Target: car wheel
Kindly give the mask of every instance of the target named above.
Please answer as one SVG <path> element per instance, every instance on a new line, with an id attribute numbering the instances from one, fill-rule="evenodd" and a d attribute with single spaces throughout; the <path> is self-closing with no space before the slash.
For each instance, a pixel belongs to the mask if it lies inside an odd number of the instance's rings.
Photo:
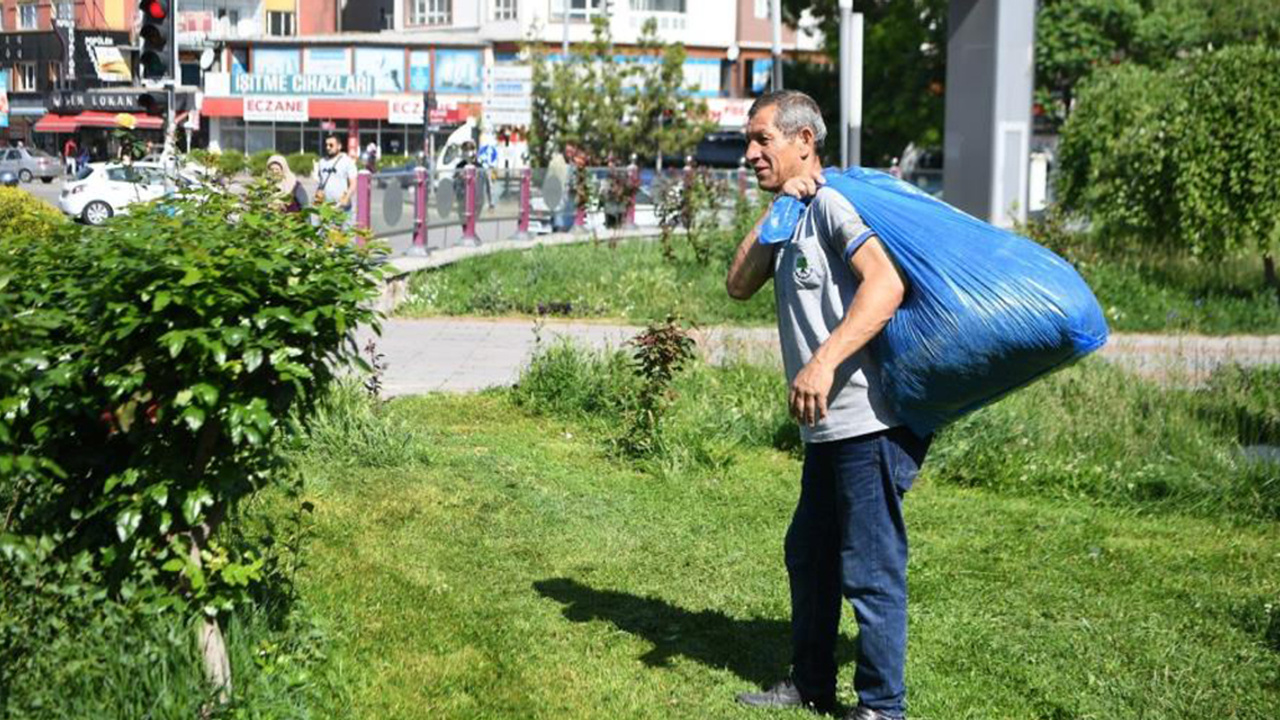
<path id="1" fill-rule="evenodd" d="M 41 179 L 42 183 L 46 184 L 50 184 L 52 182 L 54 178 L 52 177 L 42 177 Z"/>
<path id="2" fill-rule="evenodd" d="M 19 180 L 24 183 L 29 183 L 33 180 L 33 175 L 30 170 L 26 169 L 22 169 L 19 173 Z"/>
<path id="3" fill-rule="evenodd" d="M 93 201 L 86 205 L 82 212 L 82 218 L 87 224 L 96 226 L 104 223 L 114 214 L 111 208 L 107 203 L 100 201 Z"/>

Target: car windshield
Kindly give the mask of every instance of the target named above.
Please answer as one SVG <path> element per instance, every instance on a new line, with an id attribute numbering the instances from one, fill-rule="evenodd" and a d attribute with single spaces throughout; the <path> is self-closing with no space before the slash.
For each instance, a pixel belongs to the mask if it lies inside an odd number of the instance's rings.
<path id="1" fill-rule="evenodd" d="M 83 180 L 87 178 L 94 172 L 94 168 L 90 166 L 86 165 L 77 172 L 75 179 L 78 180 Z"/>

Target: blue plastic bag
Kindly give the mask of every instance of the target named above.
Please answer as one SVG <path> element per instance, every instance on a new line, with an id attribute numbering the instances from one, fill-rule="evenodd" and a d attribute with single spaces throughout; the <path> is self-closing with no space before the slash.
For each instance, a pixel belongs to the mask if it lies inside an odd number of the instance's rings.
<path id="1" fill-rule="evenodd" d="M 879 363 L 881 388 L 898 418 L 921 437 L 1103 346 L 1109 333 L 1101 308 L 1089 287 L 1069 263 L 1034 242 L 975 218 L 886 173 L 855 167 L 844 173 L 827 170 L 827 185 L 847 198 L 878 237 L 904 275 L 909 289 L 900 308 L 872 343 L 871 351 Z M 781 195 L 772 208 L 770 240 L 798 222 L 800 201 Z"/>

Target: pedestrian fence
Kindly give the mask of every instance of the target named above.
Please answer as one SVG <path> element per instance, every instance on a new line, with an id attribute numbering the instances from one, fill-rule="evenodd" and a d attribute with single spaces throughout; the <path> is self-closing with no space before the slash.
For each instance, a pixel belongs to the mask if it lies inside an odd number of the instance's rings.
<path id="1" fill-rule="evenodd" d="M 553 232 L 597 232 L 609 229 L 659 228 L 661 218 L 676 215 L 661 210 L 679 202 L 681 194 L 696 186 L 712 197 L 704 210 L 723 211 L 731 209 L 744 197 L 753 201 L 758 190 L 747 169 L 699 169 L 688 166 L 658 170 L 633 165 L 624 167 L 491 169 L 475 167 L 429 169 L 421 167 L 372 173 L 366 170 L 357 177 L 356 223 L 391 246 L 392 255 L 419 255 L 459 245 L 474 245 L 501 240 L 523 240 Z"/>

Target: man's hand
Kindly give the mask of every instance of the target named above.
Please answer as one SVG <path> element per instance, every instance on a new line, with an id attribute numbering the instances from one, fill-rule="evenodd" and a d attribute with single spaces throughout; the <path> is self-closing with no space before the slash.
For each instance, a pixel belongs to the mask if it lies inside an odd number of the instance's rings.
<path id="1" fill-rule="evenodd" d="M 827 412 L 827 400 L 834 381 L 834 368 L 815 357 L 801 369 L 791 384 L 789 404 L 792 417 L 802 424 L 812 426 L 825 419 Z"/>
<path id="2" fill-rule="evenodd" d="M 820 168 L 792 178 L 784 182 L 779 194 L 789 195 L 802 200 L 812 197 L 825 182 L 825 178 Z"/>

